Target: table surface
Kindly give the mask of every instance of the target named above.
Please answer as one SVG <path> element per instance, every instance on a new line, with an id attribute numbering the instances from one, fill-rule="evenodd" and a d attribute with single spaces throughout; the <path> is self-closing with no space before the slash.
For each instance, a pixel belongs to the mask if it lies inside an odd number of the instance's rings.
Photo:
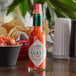
<path id="1" fill-rule="evenodd" d="M 46 71 L 40 72 L 28 72 L 27 69 L 28 69 L 27 65 L 27 61 L 18 61 L 16 66 L 8 67 L 0 67 L 0 76 L 76 76 L 76 62 L 75 61 L 65 60 L 61 60 L 53 59 L 49 56 L 48 58 L 47 56 L 47 64 Z"/>

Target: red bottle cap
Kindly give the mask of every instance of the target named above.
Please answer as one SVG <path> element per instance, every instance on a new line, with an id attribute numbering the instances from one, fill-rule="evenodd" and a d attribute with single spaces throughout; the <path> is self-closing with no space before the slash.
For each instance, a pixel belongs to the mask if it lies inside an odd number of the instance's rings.
<path id="1" fill-rule="evenodd" d="M 42 8 L 41 4 L 37 3 L 38 4 L 34 4 L 34 12 L 32 13 L 41 13 L 42 12 Z"/>

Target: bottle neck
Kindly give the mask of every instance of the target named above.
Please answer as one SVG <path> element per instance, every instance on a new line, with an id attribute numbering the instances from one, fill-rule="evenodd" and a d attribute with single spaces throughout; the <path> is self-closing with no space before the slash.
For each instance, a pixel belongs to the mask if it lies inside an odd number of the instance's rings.
<path id="1" fill-rule="evenodd" d="M 40 26 L 34 26 L 34 31 L 42 31 L 42 27 Z"/>
<path id="2" fill-rule="evenodd" d="M 42 26 L 42 15 L 40 14 L 34 14 L 33 17 L 33 26 Z"/>

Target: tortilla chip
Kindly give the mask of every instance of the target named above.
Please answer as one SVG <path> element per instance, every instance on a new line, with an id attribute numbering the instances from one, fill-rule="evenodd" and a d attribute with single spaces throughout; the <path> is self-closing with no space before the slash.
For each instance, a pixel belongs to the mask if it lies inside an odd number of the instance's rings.
<path id="1" fill-rule="evenodd" d="M 7 29 L 8 33 L 10 30 L 11 29 L 15 26 L 14 25 L 9 23 L 5 23 L 1 25 L 3 26 L 1 27 L 5 27 L 3 28 Z"/>
<path id="2" fill-rule="evenodd" d="M 18 37 L 19 32 L 17 28 L 15 27 L 11 29 L 8 34 L 7 37 L 11 37 L 17 39 Z"/>
<path id="3" fill-rule="evenodd" d="M 20 20 L 19 19 L 15 19 L 11 21 L 10 22 L 10 23 L 16 26 L 19 26 L 24 27 L 24 23 Z"/>
<path id="4" fill-rule="evenodd" d="M 50 31 L 47 20 L 43 20 L 43 24 L 42 28 L 46 35 L 48 35 Z"/>
<path id="5" fill-rule="evenodd" d="M 0 36 L 7 36 L 7 31 L 4 27 L 0 26 Z"/>

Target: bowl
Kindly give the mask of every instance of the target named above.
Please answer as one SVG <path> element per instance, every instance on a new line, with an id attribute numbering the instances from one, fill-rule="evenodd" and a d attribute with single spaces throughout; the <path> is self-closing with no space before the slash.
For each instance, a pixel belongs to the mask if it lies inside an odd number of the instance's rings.
<path id="1" fill-rule="evenodd" d="M 0 46 L 0 66 L 12 66 L 16 65 L 17 59 L 20 51 L 21 45 L 14 45 L 10 46 Z"/>

